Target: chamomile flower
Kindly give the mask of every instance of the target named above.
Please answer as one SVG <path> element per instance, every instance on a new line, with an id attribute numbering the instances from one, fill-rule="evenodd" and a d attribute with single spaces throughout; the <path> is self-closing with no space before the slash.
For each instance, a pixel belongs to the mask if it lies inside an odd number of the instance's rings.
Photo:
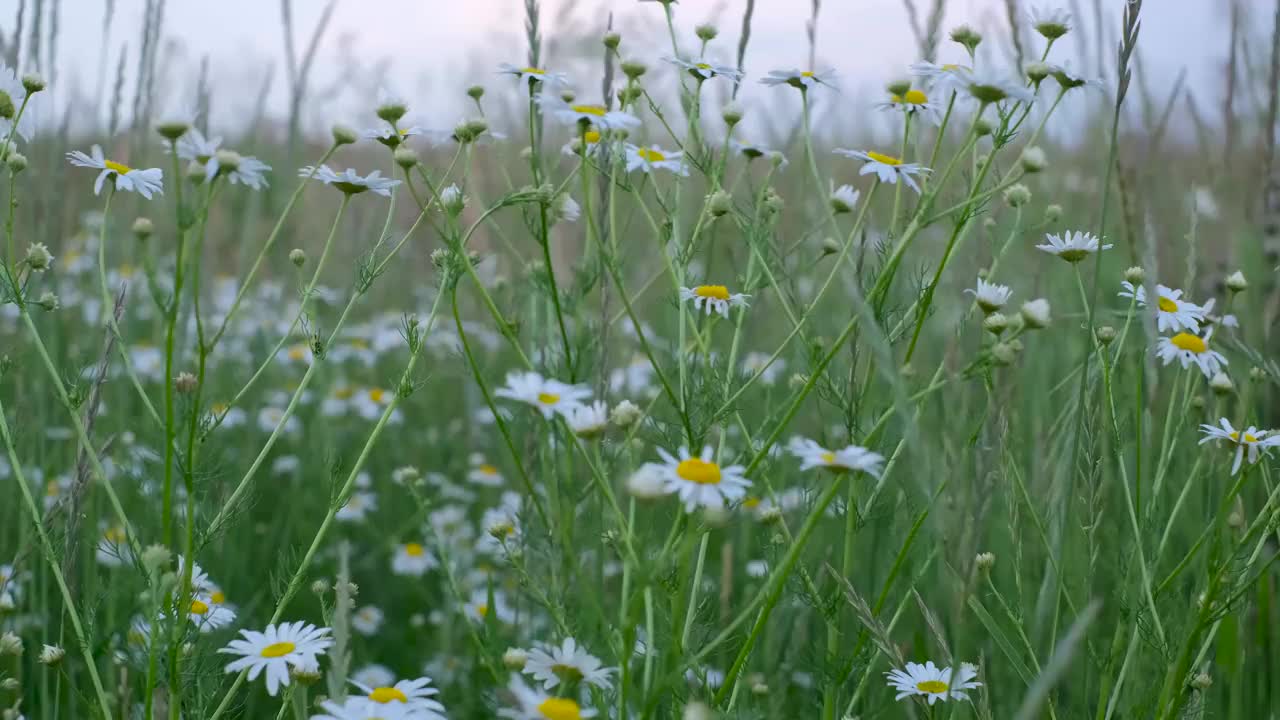
<path id="1" fill-rule="evenodd" d="M 692 512 L 699 507 L 721 509 L 745 496 L 750 481 L 745 478 L 743 467 L 735 465 L 722 468 L 714 459 L 714 450 L 708 444 L 699 456 L 692 455 L 685 446 L 679 449 L 678 455 L 673 455 L 660 447 L 657 452 L 663 461 L 664 489 L 667 494 L 678 494 L 687 511 Z"/>
<path id="2" fill-rule="evenodd" d="M 392 560 L 392 572 L 397 575 L 420 577 L 429 570 L 438 566 L 438 562 L 432 553 L 425 548 L 421 543 L 410 542 L 405 544 L 398 546 Z"/>
<path id="3" fill-rule="evenodd" d="M 376 510 L 378 506 L 377 496 L 373 492 L 357 491 L 351 494 L 347 501 L 335 514 L 335 519 L 346 522 L 359 522 L 364 520 L 367 514 Z"/>
<path id="4" fill-rule="evenodd" d="M 838 187 L 831 195 L 829 199 L 829 203 L 833 211 L 838 214 L 851 212 L 857 205 L 860 196 L 860 192 L 854 189 L 851 185 L 846 184 Z"/>
<path id="5" fill-rule="evenodd" d="M 500 63 L 497 74 L 502 75 L 512 76 L 530 84 L 541 83 L 551 86 L 562 86 L 568 84 L 568 79 L 566 73 L 549 71 L 545 69 L 533 67 L 520 67 L 505 63 Z"/>
<path id="6" fill-rule="evenodd" d="M 748 307 L 747 299 L 751 296 L 738 293 L 731 294 L 724 285 L 700 285 L 692 288 L 682 287 L 679 292 L 679 296 L 682 301 L 690 301 L 696 310 L 702 310 L 708 315 L 715 312 L 727 319 L 730 307 Z"/>
<path id="7" fill-rule="evenodd" d="M 1001 310 L 1007 303 L 1012 295 L 1009 287 L 988 282 L 978 277 L 976 289 L 967 289 L 963 292 L 973 295 L 979 307 L 984 313 L 989 314 Z"/>
<path id="8" fill-rule="evenodd" d="M 920 194 L 920 188 L 913 178 L 918 175 L 930 173 L 932 171 L 916 163 L 904 163 L 901 159 L 873 151 L 867 151 L 838 148 L 832 152 L 840 155 L 865 162 L 859 173 L 860 175 L 875 174 L 881 182 L 896 184 L 900 178 L 908 186 Z"/>
<path id="9" fill-rule="evenodd" d="M 570 429 L 578 436 L 584 438 L 592 438 L 601 435 L 608 428 L 609 416 L 608 406 L 602 401 L 596 401 L 592 403 L 582 404 L 570 409 L 565 418 Z"/>
<path id="10" fill-rule="evenodd" d="M 597 130 L 589 130 L 579 136 L 572 139 L 561 148 L 562 155 L 575 156 L 582 154 L 592 157 L 599 155 L 602 147 L 601 140 L 603 135 Z"/>
<path id="11" fill-rule="evenodd" d="M 1039 250 L 1056 256 L 1070 263 L 1078 263 L 1090 255 L 1113 247 L 1112 244 L 1101 245 L 1099 238 L 1087 232 L 1069 231 L 1061 235 L 1053 234 L 1046 234 L 1046 243 L 1034 246 Z"/>
<path id="12" fill-rule="evenodd" d="M 640 170 L 646 173 L 651 173 L 656 169 L 666 170 L 684 176 L 688 176 L 689 172 L 682 160 L 682 153 L 678 151 L 665 151 L 656 145 L 645 147 L 629 144 L 625 145 L 626 172 Z"/>
<path id="13" fill-rule="evenodd" d="M 1186 331 L 1194 334 L 1199 332 L 1201 322 L 1205 322 L 1207 309 L 1183 299 L 1183 291 L 1157 284 L 1157 327 L 1160 332 L 1173 332 Z M 1128 281 L 1122 281 L 1123 290 L 1118 293 L 1119 296 L 1133 299 L 1139 307 L 1145 307 L 1146 303 L 1145 287 L 1134 285 Z"/>
<path id="14" fill-rule="evenodd" d="M 1031 104 L 1035 98 L 1034 92 L 1027 88 L 1020 80 L 1012 79 L 991 69 L 983 69 L 965 73 L 965 90 L 969 96 L 983 104 L 996 103 L 1009 100 Z"/>
<path id="15" fill-rule="evenodd" d="M 727 77 L 733 80 L 740 80 L 744 73 L 733 67 L 710 63 L 701 60 L 695 61 L 677 57 L 671 56 L 666 58 L 667 61 L 685 70 L 696 79 L 702 81 L 717 77 Z"/>
<path id="16" fill-rule="evenodd" d="M 321 703 L 322 714 L 311 715 L 311 720 L 425 720 L 444 716 L 437 714 L 424 714 L 406 705 L 396 704 L 385 706 L 362 697 L 349 697 L 341 702 L 326 700 Z"/>
<path id="17" fill-rule="evenodd" d="M 212 594 L 201 593 L 192 598 L 188 611 L 188 619 L 202 633 L 208 633 L 232 624 L 236 618 L 236 612 L 233 608 L 223 603 L 216 602 Z M 220 591 L 216 596 L 225 599 Z"/>
<path id="18" fill-rule="evenodd" d="M 622 111 L 610 110 L 603 105 L 593 104 L 568 103 L 556 95 L 545 92 L 535 96 L 543 112 L 551 116 L 563 125 L 577 127 L 581 121 L 598 130 L 630 129 L 640 126 L 640 120 L 633 115 Z"/>
<path id="19" fill-rule="evenodd" d="M 518 675 L 512 675 L 508 688 L 516 707 L 498 709 L 499 716 L 516 720 L 581 720 L 594 717 L 598 714 L 595 709 L 581 707 L 577 701 L 569 698 L 556 697 L 529 687 Z"/>
<path id="20" fill-rule="evenodd" d="M 1233 475 L 1237 473 L 1247 452 L 1248 462 L 1255 465 L 1259 457 L 1271 447 L 1280 445 L 1280 436 L 1272 436 L 1270 431 L 1260 430 L 1252 426 L 1237 431 L 1226 418 L 1221 418 L 1219 425 L 1203 424 L 1199 427 L 1205 436 L 1200 440 L 1199 445 L 1215 440 L 1228 442 L 1236 448 L 1231 472 Z"/>
<path id="21" fill-rule="evenodd" d="M 925 81 L 931 91 L 936 95 L 949 96 L 953 93 L 961 93 L 966 91 L 968 86 L 968 76 L 971 71 L 968 67 L 956 64 L 938 64 L 927 62 L 920 62 L 910 65 L 910 72 L 915 76 Z"/>
<path id="22" fill-rule="evenodd" d="M 1194 363 L 1207 378 L 1211 378 L 1228 363 L 1225 357 L 1209 348 L 1209 340 L 1212 333 L 1208 333 L 1203 337 L 1185 332 L 1181 332 L 1171 337 L 1161 337 L 1156 343 L 1156 352 L 1166 367 L 1176 359 L 1184 369 Z"/>
<path id="23" fill-rule="evenodd" d="M 222 144 L 221 136 L 208 137 L 197 128 L 191 127 L 176 143 L 177 156 L 182 160 L 207 166 L 213 159 Z"/>
<path id="24" fill-rule="evenodd" d="M 1047 39 L 1056 40 L 1069 32 L 1071 28 L 1071 17 L 1070 13 L 1060 8 L 1044 7 L 1031 8 L 1029 15 L 1030 25 L 1040 34 Z"/>
<path id="25" fill-rule="evenodd" d="M 977 675 L 977 666 L 963 662 L 958 673 L 954 673 L 950 667 L 938 668 L 931 660 L 924 665 L 908 661 L 905 669 L 896 669 L 886 673 L 890 686 L 898 691 L 896 701 L 911 696 L 923 696 L 931 706 L 939 700 L 945 701 L 950 699 L 967 700 L 968 696 L 965 691 L 980 687 L 982 684 L 974 681 Z"/>
<path id="26" fill-rule="evenodd" d="M 242 184 L 254 190 L 260 190 L 269 186 L 265 178 L 265 173 L 271 170 L 270 166 L 253 156 L 242 156 L 235 168 L 225 173 L 226 180 L 232 184 Z M 217 162 L 216 158 L 213 162 Z"/>
<path id="27" fill-rule="evenodd" d="M 483 590 L 475 590 L 463 607 L 464 614 L 471 620 L 483 623 L 488 617 L 492 616 L 501 623 L 510 624 L 514 622 L 516 618 L 515 612 L 507 602 L 504 594 L 494 590 L 492 603 L 489 602 L 488 593 Z"/>
<path id="28" fill-rule="evenodd" d="M 352 684 L 359 689 L 369 703 L 387 709 L 407 709 L 415 713 L 412 717 L 418 720 L 444 720 L 445 707 L 435 698 L 440 691 L 432 686 L 432 678 L 424 676 L 411 680 L 404 680 L 377 686 L 367 686 L 353 680 Z"/>
<path id="29" fill-rule="evenodd" d="M 281 686 L 287 686 L 290 682 L 289 667 L 306 668 L 315 666 L 317 657 L 324 654 L 334 641 L 329 636 L 330 629 L 300 622 L 268 625 L 262 632 L 241 629 L 242 639 L 235 639 L 217 652 L 241 656 L 226 666 L 225 671 L 231 673 L 248 670 L 248 680 L 253 681 L 266 670 L 265 681 L 269 695 L 275 696 Z"/>
<path id="30" fill-rule="evenodd" d="M 589 399 L 591 395 L 591 389 L 580 385 L 570 385 L 554 380 L 545 378 L 534 371 L 508 373 L 506 386 L 495 391 L 497 396 L 525 403 L 538 409 L 547 420 L 558 414 L 566 416 L 570 409 Z"/>
<path id="31" fill-rule="evenodd" d="M 361 607 L 351 614 L 351 626 L 358 633 L 367 637 L 376 635 L 384 622 L 385 616 L 381 608 L 371 605 Z"/>
<path id="32" fill-rule="evenodd" d="M 309 177 L 327 185 L 331 185 L 347 195 L 352 195 L 369 191 L 390 198 L 392 189 L 400 184 L 399 180 L 381 177 L 380 171 L 375 170 L 366 176 L 360 176 L 351 167 L 340 173 L 336 172 L 327 165 L 320 165 L 319 167 L 309 166 L 304 167 L 299 170 L 299 176 L 305 178 Z"/>
<path id="33" fill-rule="evenodd" d="M 802 71 L 797 69 L 777 70 L 770 71 L 760 82 L 769 86 L 778 86 L 786 84 L 801 90 L 806 91 L 820 85 L 836 88 L 837 75 L 834 69 L 827 68 L 818 71 L 808 70 Z"/>
<path id="34" fill-rule="evenodd" d="M 100 146 L 95 144 L 88 155 L 80 151 L 72 151 L 66 154 L 69 161 L 74 166 L 91 168 L 101 170 L 94 184 L 95 195 L 99 194 L 107 177 L 114 177 L 115 189 L 136 192 L 149 199 L 155 194 L 163 194 L 163 170 L 156 168 L 138 170 L 115 161 L 106 159 Z"/>
<path id="35" fill-rule="evenodd" d="M 840 473 L 860 470 L 878 478 L 884 458 L 879 454 L 853 444 L 839 450 L 828 450 L 811 439 L 796 437 L 791 440 L 787 449 L 801 461 L 801 471 L 819 467 Z"/>
<path id="36" fill-rule="evenodd" d="M 786 167 L 789 161 L 779 152 L 761 144 L 739 141 L 732 138 L 729 143 L 730 147 L 733 152 L 742 156 L 749 161 L 765 157 L 779 157 L 779 168 Z"/>
<path id="37" fill-rule="evenodd" d="M 1099 78 L 1086 76 L 1072 69 L 1069 63 L 1048 65 L 1049 73 L 1064 91 L 1077 88 L 1100 89 L 1105 86 Z"/>
<path id="38" fill-rule="evenodd" d="M 882 110 L 899 112 L 910 115 L 920 115 L 934 123 L 938 123 L 940 108 L 936 103 L 931 102 L 925 91 L 913 88 L 901 95 L 893 94 L 889 100 L 878 103 L 877 108 Z"/>
<path id="39" fill-rule="evenodd" d="M 534 648 L 527 651 L 527 659 L 522 671 L 538 681 L 542 682 L 544 688 L 550 690 L 564 681 L 573 681 L 582 682 L 604 690 L 610 689 L 612 685 L 610 675 L 615 669 L 602 667 L 601 660 L 588 653 L 571 637 L 566 637 L 558 647 L 553 645 L 546 648 Z"/>
<path id="40" fill-rule="evenodd" d="M 472 483 L 489 487 L 501 487 L 505 482 L 503 475 L 497 467 L 485 461 L 482 455 L 474 455 L 471 460 L 471 466 L 466 479 Z"/>
<path id="41" fill-rule="evenodd" d="M 394 149 L 404 143 L 408 138 L 425 134 L 427 130 L 421 126 L 413 125 L 401 128 L 384 121 L 381 125 L 362 131 L 359 135 L 365 139 L 372 139 L 387 147 Z"/>

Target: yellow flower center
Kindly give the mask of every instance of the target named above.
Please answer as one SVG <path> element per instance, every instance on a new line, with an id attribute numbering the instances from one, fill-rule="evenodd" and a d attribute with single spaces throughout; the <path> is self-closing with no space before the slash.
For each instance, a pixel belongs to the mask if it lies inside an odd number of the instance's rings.
<path id="1" fill-rule="evenodd" d="M 800 74 L 801 77 L 805 77 L 810 78 L 814 77 L 815 75 L 813 71 L 802 71 Z"/>
<path id="2" fill-rule="evenodd" d="M 922 105 L 928 102 L 927 96 L 923 91 L 916 89 L 909 90 L 903 97 L 903 100 L 907 103 L 915 105 Z"/>
<path id="3" fill-rule="evenodd" d="M 948 688 L 947 684 L 938 680 L 923 681 L 917 684 L 917 689 L 923 692 L 936 694 L 945 693 Z"/>
<path id="4" fill-rule="evenodd" d="M 209 610 L 209 606 L 205 603 L 198 599 L 192 601 L 190 611 L 194 615 L 205 615 Z"/>
<path id="5" fill-rule="evenodd" d="M 584 134 L 584 138 L 587 144 L 595 144 L 599 142 L 601 138 L 600 132 L 595 130 L 589 130 Z"/>
<path id="6" fill-rule="evenodd" d="M 1244 437 L 1246 443 L 1254 443 L 1258 442 L 1258 438 L 1250 433 L 1245 433 Z M 1240 434 L 1239 431 L 1230 432 L 1229 436 L 1233 441 L 1240 442 L 1239 438 Z"/>
<path id="7" fill-rule="evenodd" d="M 219 402 L 212 405 L 211 410 L 215 415 L 220 415 L 226 412 L 230 409 L 228 404 Z"/>
<path id="8" fill-rule="evenodd" d="M 268 645 L 262 649 L 260 655 L 265 658 L 277 658 L 285 656 L 292 652 L 297 648 L 293 642 L 283 641 Z"/>
<path id="9" fill-rule="evenodd" d="M 488 464 L 481 464 L 476 468 L 479 472 L 485 475 L 494 476 L 499 474 L 498 470 L 495 466 Z"/>
<path id="10" fill-rule="evenodd" d="M 743 507 L 747 509 L 753 509 L 759 506 L 761 502 L 761 498 L 750 496 L 745 498 L 743 502 Z"/>
<path id="11" fill-rule="evenodd" d="M 301 360 L 305 358 L 306 350 L 304 346 L 292 346 L 287 353 L 290 360 Z"/>
<path id="12" fill-rule="evenodd" d="M 546 71 L 542 69 L 531 67 L 525 67 L 520 69 L 521 72 L 525 74 L 541 75 L 545 75 Z"/>
<path id="13" fill-rule="evenodd" d="M 957 64 L 944 64 L 940 67 L 944 70 L 949 71 L 956 71 L 961 69 L 961 66 Z"/>
<path id="14" fill-rule="evenodd" d="M 103 534 L 103 539 L 113 544 L 118 544 L 122 542 L 127 538 L 122 528 L 113 526 L 105 530 Z"/>
<path id="15" fill-rule="evenodd" d="M 828 451 L 820 454 L 820 458 L 823 462 L 828 464 L 832 464 L 836 462 L 836 455 L 832 452 Z"/>
<path id="16" fill-rule="evenodd" d="M 898 158 L 886 155 L 873 151 L 869 151 L 865 154 L 872 160 L 879 163 L 892 166 L 897 166 L 902 164 L 902 161 Z"/>
<path id="17" fill-rule="evenodd" d="M 412 557 L 419 557 L 423 555 L 425 551 L 422 545 L 417 543 L 407 543 L 404 548 L 406 554 Z"/>
<path id="18" fill-rule="evenodd" d="M 547 405 L 554 405 L 560 401 L 560 395 L 551 393 L 542 392 L 538 394 L 537 398 L 540 403 Z"/>
<path id="19" fill-rule="evenodd" d="M 711 66 L 707 63 L 698 63 L 694 66 L 698 69 L 705 70 L 710 70 Z"/>
<path id="20" fill-rule="evenodd" d="M 60 489 L 56 481 L 51 481 L 46 482 L 46 496 L 51 497 L 57 497 L 60 493 Z"/>
<path id="21" fill-rule="evenodd" d="M 570 699 L 553 697 L 545 700 L 536 707 L 539 712 L 546 720 L 581 720 L 582 716 L 580 708 L 577 703 Z"/>
<path id="22" fill-rule="evenodd" d="M 335 390 L 334 393 L 335 398 L 342 400 L 351 398 L 354 394 L 354 390 L 349 387 L 343 387 Z"/>
<path id="23" fill-rule="evenodd" d="M 721 469 L 716 463 L 703 461 L 699 458 L 689 458 L 679 463 L 676 470 L 677 475 L 684 480 L 701 485 L 718 485 L 721 481 Z"/>
<path id="24" fill-rule="evenodd" d="M 636 151 L 636 155 L 647 162 L 657 162 L 665 160 L 665 155 L 661 152 L 656 150 L 645 148 L 640 148 Z"/>
<path id="25" fill-rule="evenodd" d="M 403 703 L 407 703 L 408 699 L 402 691 L 394 687 L 378 687 L 371 691 L 368 697 L 373 701 L 382 704 L 398 701 Z"/>
<path id="26" fill-rule="evenodd" d="M 603 105 L 586 104 L 584 105 L 574 105 L 570 108 L 577 113 L 593 116 L 602 117 L 606 114 L 607 110 Z"/>
<path id="27" fill-rule="evenodd" d="M 215 604 L 224 604 L 226 599 L 225 594 L 220 591 L 214 591 L 210 596 L 210 600 Z"/>
<path id="28" fill-rule="evenodd" d="M 1170 342 L 1176 347 L 1197 354 L 1205 353 L 1208 349 L 1206 341 L 1198 336 L 1183 332 L 1171 337 Z"/>
<path id="29" fill-rule="evenodd" d="M 487 617 L 489 610 L 489 606 L 485 603 L 481 603 L 476 606 L 475 609 L 478 615 L 482 618 Z"/>
<path id="30" fill-rule="evenodd" d="M 715 285 L 707 286 L 699 286 L 694 289 L 694 294 L 699 297 L 716 299 L 723 301 L 729 301 L 730 295 L 726 287 L 721 285 Z"/>
<path id="31" fill-rule="evenodd" d="M 123 175 L 131 172 L 131 168 L 126 165 L 110 160 L 105 160 L 104 165 L 107 170 L 113 171 L 120 175 Z"/>
<path id="32" fill-rule="evenodd" d="M 554 674 L 566 679 L 577 680 L 582 678 L 583 674 L 578 668 L 571 665 L 556 663 L 551 668 Z"/>
<path id="33" fill-rule="evenodd" d="M 1170 313 L 1178 311 L 1178 305 L 1171 299 L 1161 296 L 1158 300 L 1158 306 L 1161 311 Z"/>
<path id="34" fill-rule="evenodd" d="M 379 388 L 376 388 L 369 390 L 368 395 L 370 400 L 375 403 L 380 404 L 384 401 L 385 391 Z"/>

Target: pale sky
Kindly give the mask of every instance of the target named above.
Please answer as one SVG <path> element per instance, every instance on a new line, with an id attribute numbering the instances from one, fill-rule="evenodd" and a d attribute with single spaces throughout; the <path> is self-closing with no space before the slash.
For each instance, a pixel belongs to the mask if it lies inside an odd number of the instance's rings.
<path id="1" fill-rule="evenodd" d="M 316 127 L 339 121 L 368 125 L 367 107 L 382 85 L 410 99 L 416 122 L 446 128 L 468 112 L 463 91 L 469 84 L 484 83 L 493 95 L 510 89 L 491 73 L 497 62 L 524 63 L 523 0 L 340 0 L 318 55 L 307 122 Z M 274 68 L 270 107 L 278 115 L 286 108 L 280 6 L 275 0 L 168 0 L 163 34 L 171 44 L 157 105 L 189 105 L 199 60 L 209 58 L 214 100 L 210 124 L 229 129 L 249 111 L 268 72 Z M 901 76 L 918 55 L 901 0 L 824 0 L 818 26 L 818 64 L 834 66 L 841 75 L 842 95 L 872 104 L 887 78 Z M 569 72 L 582 98 L 597 95 L 600 81 L 599 42 L 609 11 L 622 34 L 624 55 L 645 59 L 659 71 L 660 58 L 670 52 L 659 4 L 631 0 L 542 0 L 545 66 Z M 1228 25 L 1227 0 L 1147 0 L 1139 46 L 1155 93 L 1164 93 L 1183 67 L 1202 107 L 1216 109 L 1221 105 Z M 769 111 L 778 95 L 755 82 L 767 69 L 807 65 L 805 28 L 811 8 L 809 0 L 758 0 L 745 67 L 749 75 L 742 94 L 748 110 Z M 63 107 L 74 94 L 91 101 L 97 94 L 104 0 L 63 0 L 58 45 L 58 105 Z M 746 0 L 685 0 L 675 7 L 682 48 L 693 46 L 693 25 L 711 20 L 721 28 L 711 54 L 719 59 L 733 60 Z M 107 47 L 107 96 L 122 47 L 133 53 L 139 45 L 144 0 L 118 0 Z M 1007 34 L 1004 0 L 948 0 L 943 30 L 967 21 L 990 37 Z M 1246 0 L 1252 55 L 1263 72 L 1272 19 L 1262 0 Z M 294 0 L 298 47 L 303 46 L 325 3 L 321 0 Z M 1106 54 L 1113 57 L 1122 0 L 1101 0 L 1111 27 Z M 1069 34 L 1052 56 L 1080 67 L 1077 41 Z M 18 0 L 0 0 L 0 31 L 11 34 Z M 1064 9 L 1085 8 L 1082 23 L 1092 25 L 1093 0 L 1055 0 Z M 942 59 L 959 59 L 960 48 L 943 39 Z M 135 75 L 136 60 L 131 54 L 127 76 Z M 925 13 L 931 0 L 915 0 Z M 1092 48 L 1084 68 L 1094 66 Z"/>

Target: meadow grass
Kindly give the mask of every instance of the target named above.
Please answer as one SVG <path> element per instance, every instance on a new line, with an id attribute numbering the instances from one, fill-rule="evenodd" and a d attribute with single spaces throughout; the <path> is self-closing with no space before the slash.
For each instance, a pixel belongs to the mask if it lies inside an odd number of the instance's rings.
<path id="1" fill-rule="evenodd" d="M 1280 618 L 1274 562 L 1280 550 L 1280 480 L 1272 472 L 1275 290 L 1267 189 L 1240 173 L 1225 222 L 1206 188 L 1191 192 L 1175 178 L 1204 156 L 1164 137 L 1180 89 L 1162 106 L 1135 80 L 1142 2 L 1130 0 L 1104 34 L 1119 39 L 1099 79 L 1060 61 L 1080 28 L 1068 12 L 1008 10 L 1011 34 L 993 41 L 967 26 L 943 29 L 943 2 L 908 8 L 922 59 L 871 108 L 844 97 L 814 51 L 822 3 L 811 3 L 809 69 L 746 73 L 754 3 L 748 2 L 736 45 L 708 25 L 690 27 L 676 3 L 655 2 L 671 48 L 639 59 L 618 32 L 602 37 L 604 87 L 597 94 L 543 63 L 541 5 L 524 2 L 527 49 L 467 93 L 471 117 L 442 132 L 413 125 L 414 109 L 432 99 L 384 95 L 355 129 L 339 124 L 322 140 L 302 131 L 310 73 L 333 3 L 298 52 L 289 1 L 283 2 L 290 113 L 282 142 L 259 117 L 229 148 L 198 111 L 168 116 L 152 109 L 163 2 L 148 1 L 132 104 L 123 97 L 121 59 L 106 128 L 83 137 L 28 122 L 56 75 L 14 72 L 47 50 L 10 41 L 0 80 L 4 231 L 0 323 L 0 702 L 5 718 L 479 718 L 1056 718 L 1270 718 L 1280 702 Z M 798 123 L 775 149 L 749 143 L 737 88 L 760 80 Z M 1269 179 L 1280 45 L 1274 40 L 1264 131 L 1228 122 L 1227 155 L 1257 154 Z M 896 129 L 890 144 L 839 137 L 849 117 L 877 113 Z M 1059 146 L 1048 127 L 1081 127 L 1091 142 Z M 1001 61 L 990 43 L 1009 44 L 1018 61 Z M 933 64 L 957 48 L 964 65 Z"/>

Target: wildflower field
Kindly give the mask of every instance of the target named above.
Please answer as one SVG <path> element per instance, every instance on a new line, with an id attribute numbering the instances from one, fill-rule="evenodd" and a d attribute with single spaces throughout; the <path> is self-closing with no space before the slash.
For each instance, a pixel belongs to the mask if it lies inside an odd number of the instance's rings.
<path id="1" fill-rule="evenodd" d="M 308 74 L 326 27 L 295 30 L 283 0 L 291 116 L 211 128 L 218 89 L 194 76 L 182 103 L 155 96 L 158 0 L 149 0 L 141 48 L 102 89 L 108 120 L 88 131 L 48 111 L 58 78 L 41 59 L 41 1 L 0 20 L 0 718 L 422 720 L 481 718 L 1080 720 L 1280 717 L 1280 474 L 1274 472 L 1277 421 L 1280 192 L 1272 179 L 1280 76 L 1280 12 L 1256 12 L 1233 65 L 1225 120 L 1205 120 L 1181 83 L 1164 99 L 1141 82 L 1142 0 L 1097 4 L 1099 60 L 1076 57 L 1077 15 L 1009 0 L 1003 25 L 942 23 L 944 1 L 908 5 L 920 54 L 874 101 L 844 93 L 815 46 L 823 3 L 795 3 L 812 13 L 800 68 L 767 68 L 752 59 L 753 1 L 732 27 L 703 24 L 698 2 L 643 2 L 662 32 L 640 43 L 602 15 L 587 63 L 559 69 L 545 55 L 544 1 L 509 2 L 526 44 L 454 89 L 468 113 L 451 129 L 416 123 L 435 100 L 384 88 L 375 103 L 323 130 L 302 122 Z M 1190 114 L 1199 140 L 1171 136 L 1170 119 Z M 746 86 L 765 93 L 767 105 L 737 99 Z"/>

